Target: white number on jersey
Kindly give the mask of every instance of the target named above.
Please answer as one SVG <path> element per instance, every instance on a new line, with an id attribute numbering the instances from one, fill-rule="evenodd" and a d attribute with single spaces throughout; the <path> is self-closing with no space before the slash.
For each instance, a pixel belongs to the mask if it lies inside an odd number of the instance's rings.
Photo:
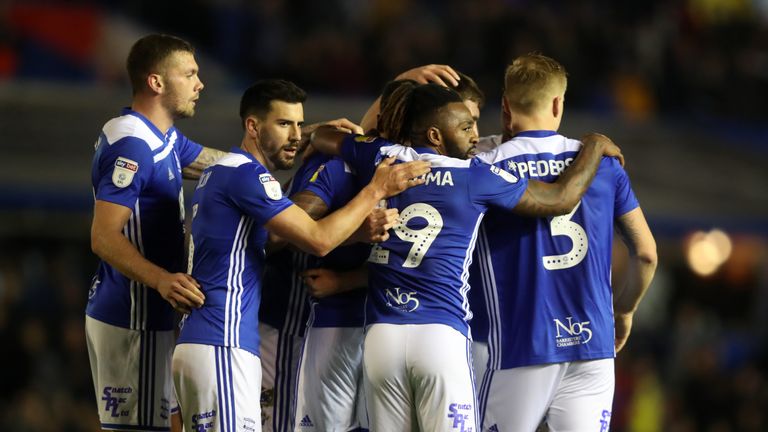
<path id="1" fill-rule="evenodd" d="M 586 233 L 582 226 L 571 220 L 574 214 L 581 204 L 581 200 L 569 214 L 555 217 L 550 222 L 551 236 L 566 236 L 571 239 L 573 245 L 571 250 L 564 254 L 545 256 L 542 259 L 544 268 L 548 270 L 556 270 L 565 269 L 576 266 L 585 258 L 588 248 L 588 238 Z"/>
<path id="2" fill-rule="evenodd" d="M 442 229 L 443 225 L 443 219 L 439 212 L 433 206 L 423 203 L 415 203 L 405 208 L 400 214 L 400 222 L 394 228 L 395 234 L 402 240 L 406 242 L 413 243 L 407 257 L 403 264 L 403 267 L 410 268 L 418 267 L 435 239 Z M 408 227 L 407 223 L 417 217 L 426 219 L 427 225 L 420 229 L 413 229 Z"/>

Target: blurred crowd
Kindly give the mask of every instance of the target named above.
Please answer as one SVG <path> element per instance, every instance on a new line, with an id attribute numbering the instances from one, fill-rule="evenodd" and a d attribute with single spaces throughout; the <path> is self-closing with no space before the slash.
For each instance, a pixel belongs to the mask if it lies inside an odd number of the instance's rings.
<path id="1" fill-rule="evenodd" d="M 278 76 L 292 79 L 309 90 L 336 95 L 372 95 L 388 80 L 410 67 L 428 63 L 446 63 L 474 77 L 494 102 L 499 95 L 504 66 L 516 56 L 537 50 L 564 63 L 570 74 L 568 97 L 572 107 L 640 119 L 660 114 L 707 120 L 714 116 L 722 120 L 757 120 L 768 108 L 764 95 L 768 89 L 768 0 L 657 0 L 614 2 L 590 1 L 464 0 L 330 0 L 321 2 L 306 0 L 200 0 L 156 2 L 119 0 L 58 2 L 4 0 L 0 8 L 0 77 L 49 74 L 81 79 L 122 79 L 122 57 L 111 59 L 119 66 L 104 73 L 99 67 L 114 49 L 98 49 L 100 41 L 119 37 L 123 22 L 105 17 L 123 17 L 146 26 L 146 31 L 164 31 L 184 36 L 225 67 L 244 84 L 258 77 Z M 54 35 L 59 57 L 71 57 L 71 64 L 39 64 L 48 52 L 39 43 Z"/>

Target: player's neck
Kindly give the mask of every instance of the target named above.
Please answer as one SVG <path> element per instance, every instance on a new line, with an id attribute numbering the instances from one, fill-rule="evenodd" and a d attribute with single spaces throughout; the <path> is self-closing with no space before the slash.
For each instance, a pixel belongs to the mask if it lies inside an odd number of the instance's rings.
<path id="1" fill-rule="evenodd" d="M 514 115 L 509 129 L 513 136 L 523 132 L 538 130 L 557 131 L 559 124 L 559 120 L 550 116 L 542 116 L 533 114 L 535 115 Z"/>
<path id="2" fill-rule="evenodd" d="M 269 171 L 274 171 L 275 167 L 271 163 L 265 156 L 262 151 L 260 146 L 246 135 L 241 142 L 240 148 L 244 151 L 250 154 L 263 166 Z"/>
<path id="3" fill-rule="evenodd" d="M 173 126 L 174 120 L 173 116 L 159 103 L 159 101 L 149 97 L 135 96 L 132 102 L 131 108 L 145 117 L 164 134 Z"/>

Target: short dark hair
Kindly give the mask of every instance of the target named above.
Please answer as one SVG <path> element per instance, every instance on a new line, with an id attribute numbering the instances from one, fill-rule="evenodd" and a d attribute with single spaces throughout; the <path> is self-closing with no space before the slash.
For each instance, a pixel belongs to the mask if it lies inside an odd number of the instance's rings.
<path id="1" fill-rule="evenodd" d="M 188 52 L 194 55 L 194 49 L 191 44 L 184 40 L 174 36 L 162 34 L 152 34 L 143 37 L 134 43 L 129 53 L 126 64 L 134 95 L 144 90 L 146 83 L 146 78 L 149 74 L 157 72 L 159 68 L 166 59 L 174 53 L 179 51 Z"/>
<path id="2" fill-rule="evenodd" d="M 464 73 L 457 71 L 460 78 L 458 85 L 453 89 L 460 95 L 463 100 L 470 100 L 476 102 L 481 109 L 485 101 L 485 95 L 474 80 Z"/>
<path id="3" fill-rule="evenodd" d="M 381 132 L 390 140 L 403 144 L 409 142 L 412 136 L 431 125 L 440 109 L 451 103 L 463 103 L 462 97 L 452 89 L 433 83 L 429 83 L 413 87 L 401 86 L 395 90 L 387 104 L 382 107 L 380 122 Z"/>
<path id="4" fill-rule="evenodd" d="M 240 108 L 239 112 L 243 126 L 247 117 L 253 115 L 263 119 L 270 110 L 272 101 L 276 100 L 291 103 L 305 103 L 307 95 L 306 92 L 290 81 L 279 79 L 267 79 L 257 81 L 246 90 L 241 99 Z"/>

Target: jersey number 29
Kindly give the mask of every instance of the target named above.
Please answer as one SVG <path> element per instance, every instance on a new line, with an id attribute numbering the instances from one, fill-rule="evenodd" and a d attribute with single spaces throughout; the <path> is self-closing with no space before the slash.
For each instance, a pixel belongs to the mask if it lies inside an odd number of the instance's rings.
<path id="1" fill-rule="evenodd" d="M 409 253 L 402 266 L 408 268 L 413 268 L 418 267 L 421 263 L 428 250 L 442 229 L 443 225 L 443 219 L 438 210 L 429 204 L 421 203 L 414 203 L 405 208 L 400 214 L 400 223 L 394 227 L 394 231 L 398 238 L 406 242 L 412 243 Z M 411 220 L 417 217 L 424 218 L 427 222 L 425 227 L 418 229 L 408 228 L 407 223 Z"/>

